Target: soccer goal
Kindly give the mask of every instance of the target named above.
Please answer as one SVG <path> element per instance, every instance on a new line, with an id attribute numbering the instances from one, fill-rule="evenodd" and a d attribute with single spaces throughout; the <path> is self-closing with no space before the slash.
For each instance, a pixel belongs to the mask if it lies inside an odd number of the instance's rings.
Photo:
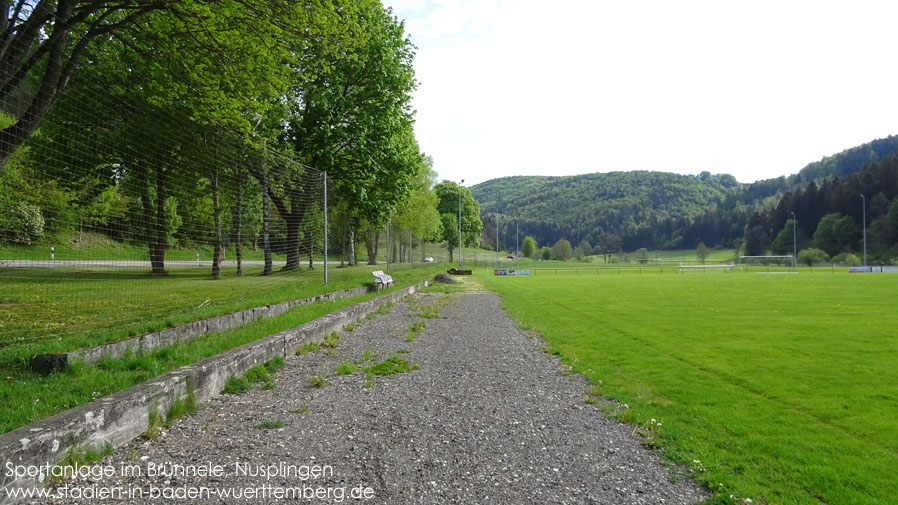
<path id="1" fill-rule="evenodd" d="M 790 255 L 763 255 L 755 256 L 749 255 L 739 256 L 739 269 L 742 273 L 750 271 L 758 273 L 785 273 L 794 272 L 795 258 Z"/>
<path id="2" fill-rule="evenodd" d="M 691 272 L 706 273 L 722 272 L 727 273 L 735 267 L 734 263 L 718 264 L 685 264 L 681 263 L 677 269 L 677 273 L 687 273 Z"/>

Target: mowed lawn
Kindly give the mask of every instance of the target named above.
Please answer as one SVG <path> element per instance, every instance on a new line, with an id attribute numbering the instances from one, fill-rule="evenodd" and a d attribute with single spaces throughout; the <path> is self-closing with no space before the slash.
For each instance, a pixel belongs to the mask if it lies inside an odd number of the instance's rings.
<path id="1" fill-rule="evenodd" d="M 662 443 L 669 458 L 688 466 L 697 480 L 715 492 L 714 503 L 735 503 L 729 495 L 768 504 L 898 504 L 898 274 L 810 274 L 805 271 L 795 275 L 724 274 L 510 277 L 479 276 L 485 287 L 501 295 L 509 314 L 540 333 L 555 352 L 600 387 L 601 394 L 630 406 L 623 419 L 641 424 L 654 418 L 662 423 Z"/>
<path id="2" fill-rule="evenodd" d="M 374 283 L 371 272 L 385 266 L 360 265 L 350 268 L 329 268 L 329 285 L 323 285 L 323 268 L 317 265 L 314 270 L 303 269 L 293 272 L 276 271 L 272 276 L 261 276 L 262 266 L 247 266 L 243 277 L 236 277 L 234 267 L 227 265 L 220 280 L 211 280 L 209 268 L 168 268 L 166 276 L 152 276 L 144 268 L 8 268 L 0 271 L 0 371 L 9 366 L 22 366 L 33 354 L 43 352 L 62 352 L 96 345 L 154 331 L 177 324 L 245 309 Z M 411 270 L 405 265 L 391 270 L 397 283 L 415 282 L 436 274 L 438 269 L 434 264 Z"/>

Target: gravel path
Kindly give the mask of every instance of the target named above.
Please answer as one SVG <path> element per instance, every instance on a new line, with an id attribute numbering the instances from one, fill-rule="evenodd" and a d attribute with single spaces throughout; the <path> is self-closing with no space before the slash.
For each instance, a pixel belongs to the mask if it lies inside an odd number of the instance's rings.
<path id="1" fill-rule="evenodd" d="M 141 440 L 119 450 L 99 463 L 116 468 L 115 477 L 77 482 L 84 490 L 93 485 L 127 494 L 132 487 L 147 493 L 200 493 L 192 499 L 58 500 L 49 503 L 327 503 L 356 502 L 398 504 L 580 504 L 682 504 L 699 502 L 708 496 L 687 478 L 674 483 L 657 454 L 643 448 L 631 427 L 603 417 L 597 406 L 584 403 L 588 385 L 583 377 L 563 375 L 557 359 L 538 350 L 543 344 L 508 318 L 494 295 L 428 293 L 392 307 L 389 314 L 363 321 L 351 332 L 343 331 L 338 347 L 291 358 L 277 374 L 273 390 L 256 389 L 240 396 L 222 395 L 205 404 L 194 416 L 180 420 L 151 441 Z M 387 377 L 366 375 L 363 371 L 341 376 L 330 376 L 342 361 L 361 361 L 366 352 L 377 357 L 355 366 L 364 368 L 394 357 L 416 362 L 420 369 Z M 222 466 L 222 476 L 146 476 L 152 465 L 166 463 L 181 465 L 178 471 L 198 472 L 212 464 Z M 288 472 L 287 476 L 238 475 L 238 462 L 249 474 L 262 470 Z M 330 386 L 313 388 L 308 379 L 321 374 L 325 366 Z M 410 325 L 423 320 L 427 326 L 411 341 L 406 340 Z M 143 473 L 140 477 L 123 477 L 120 464 L 131 465 Z M 253 490 L 250 498 L 223 497 L 214 493 L 247 493 L 246 488 Z M 281 428 L 265 429 L 257 426 L 268 420 L 283 423 Z M 427 311 L 439 313 L 439 318 L 420 318 Z M 278 492 L 299 494 L 281 501 Z"/>

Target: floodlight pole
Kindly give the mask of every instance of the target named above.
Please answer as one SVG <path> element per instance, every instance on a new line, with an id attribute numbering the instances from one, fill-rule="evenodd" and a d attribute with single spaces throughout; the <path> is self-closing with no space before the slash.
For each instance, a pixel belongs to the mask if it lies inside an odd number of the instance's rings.
<path id="1" fill-rule="evenodd" d="M 461 186 L 464 182 L 464 179 L 461 179 L 458 188 L 458 220 L 459 242 L 458 254 L 459 258 L 459 269 L 462 269 L 463 265 L 462 260 L 462 239 L 461 216 Z"/>
<path id="2" fill-rule="evenodd" d="M 518 241 L 518 222 L 517 217 L 515 214 L 516 234 L 516 238 L 515 259 L 515 267 L 517 270 L 518 266 L 519 244 Z"/>
<path id="3" fill-rule="evenodd" d="M 387 273 L 389 276 L 390 272 L 390 266 L 391 246 L 389 234 L 390 228 L 389 218 L 386 224 L 386 245 Z"/>
<path id="4" fill-rule="evenodd" d="M 324 215 L 324 242 L 323 246 L 324 264 L 324 284 L 328 285 L 328 246 L 327 231 L 328 227 L 327 216 L 327 180 L 326 171 L 322 172 L 323 178 L 323 199 L 324 207 L 323 205 Z"/>
<path id="5" fill-rule="evenodd" d="M 496 268 L 498 269 L 500 268 L 499 261 L 499 226 L 498 222 L 499 216 L 499 210 L 497 209 L 495 222 L 496 228 Z"/>
<path id="6" fill-rule="evenodd" d="M 862 199 L 863 217 L 863 241 L 864 253 L 863 266 L 866 267 L 867 265 L 867 254 L 866 235 L 866 231 L 865 202 L 865 198 L 864 194 L 861 194 Z"/>
<path id="7" fill-rule="evenodd" d="M 797 226 L 797 222 L 795 218 L 795 213 L 791 211 L 793 222 L 793 271 L 797 271 L 796 267 L 797 265 L 797 240 L 796 242 L 797 232 L 796 230 Z"/>

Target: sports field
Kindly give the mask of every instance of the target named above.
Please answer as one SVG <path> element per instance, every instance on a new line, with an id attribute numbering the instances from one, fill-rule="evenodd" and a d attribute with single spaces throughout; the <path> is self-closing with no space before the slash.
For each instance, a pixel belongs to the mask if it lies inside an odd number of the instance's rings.
<path id="1" fill-rule="evenodd" d="M 730 498 L 751 498 L 754 503 L 799 504 L 898 504 L 898 312 L 898 274 L 759 275 L 739 274 L 494 277 L 481 270 L 478 280 L 503 297 L 503 306 L 526 327 L 538 330 L 555 353 L 598 386 L 597 392 L 629 406 L 619 416 L 640 426 L 655 418 L 660 424 L 661 443 L 670 459 L 689 467 L 697 480 L 715 492 L 714 503 L 741 503 Z"/>

